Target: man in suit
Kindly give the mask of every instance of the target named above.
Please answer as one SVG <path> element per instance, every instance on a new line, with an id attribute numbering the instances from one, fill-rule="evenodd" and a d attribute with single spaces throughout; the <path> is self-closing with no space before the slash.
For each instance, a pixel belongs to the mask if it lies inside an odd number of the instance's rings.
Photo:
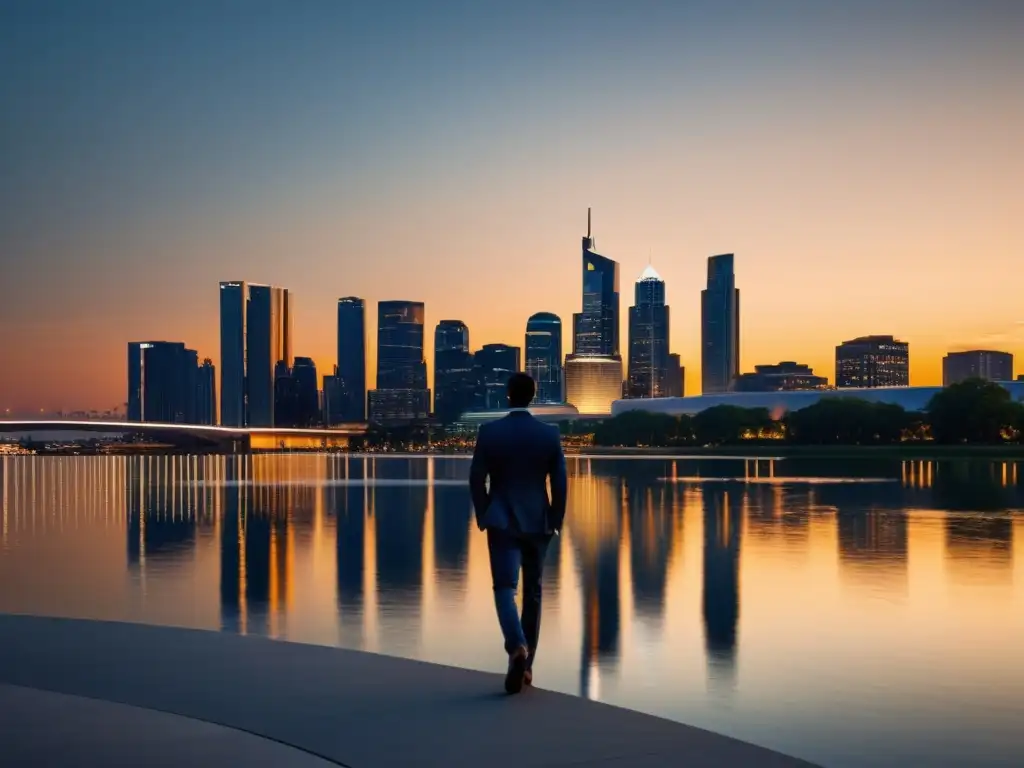
<path id="1" fill-rule="evenodd" d="M 560 531 L 565 515 L 567 496 L 566 464 L 558 429 L 536 419 L 527 409 L 535 394 L 535 383 L 529 375 L 518 372 L 509 379 L 507 390 L 510 412 L 503 418 L 483 425 L 479 430 L 470 472 L 470 488 L 479 529 L 486 531 L 496 609 L 509 659 L 505 688 L 508 693 L 518 693 L 524 684 L 532 684 L 532 670 L 540 629 L 543 565 L 549 542 Z M 523 603 L 521 618 L 514 602 L 520 570 L 523 574 Z"/>

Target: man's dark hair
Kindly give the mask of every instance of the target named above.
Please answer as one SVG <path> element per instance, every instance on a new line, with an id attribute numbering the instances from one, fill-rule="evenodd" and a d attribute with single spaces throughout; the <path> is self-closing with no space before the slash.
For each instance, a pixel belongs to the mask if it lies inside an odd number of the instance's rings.
<path id="1" fill-rule="evenodd" d="M 526 408 L 532 401 L 536 392 L 536 386 L 532 377 L 525 373 L 519 372 L 511 376 L 507 384 L 507 396 L 510 407 L 515 408 Z"/>

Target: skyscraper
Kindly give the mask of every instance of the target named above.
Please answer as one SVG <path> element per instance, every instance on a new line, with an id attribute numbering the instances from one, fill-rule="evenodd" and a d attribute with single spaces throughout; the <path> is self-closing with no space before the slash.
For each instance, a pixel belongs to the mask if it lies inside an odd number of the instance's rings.
<path id="1" fill-rule="evenodd" d="M 588 233 L 582 240 L 582 312 L 574 314 L 574 338 L 573 355 L 588 355 L 616 356 L 620 354 L 619 343 L 619 266 L 617 262 L 600 255 L 594 251 L 595 243 L 591 233 L 591 214 L 588 208 Z"/>
<path id="2" fill-rule="evenodd" d="M 474 408 L 475 386 L 473 358 L 469 350 L 469 329 L 461 320 L 441 320 L 436 327 L 434 345 L 434 416 L 443 423 L 449 424 L 457 420 L 461 414 Z"/>
<path id="3" fill-rule="evenodd" d="M 148 342 L 132 342 L 128 344 L 128 396 L 127 417 L 128 421 L 145 422 L 196 424 L 197 420 L 198 391 L 197 382 L 198 370 L 197 353 L 179 342 L 152 341 Z"/>
<path id="4" fill-rule="evenodd" d="M 424 358 L 424 306 L 423 302 L 393 301 L 378 302 L 378 355 L 376 389 L 370 396 L 371 411 L 370 418 L 378 423 L 385 424 L 416 420 L 429 413 L 430 393 L 427 384 L 426 364 Z"/>
<path id="5" fill-rule="evenodd" d="M 943 360 L 943 387 L 972 378 L 979 378 L 990 381 L 1013 381 L 1013 357 L 1011 353 L 987 350 L 973 350 L 948 353 Z"/>
<path id="6" fill-rule="evenodd" d="M 525 370 L 536 381 L 537 391 L 535 399 L 536 404 L 555 404 L 564 402 L 562 354 L 562 326 L 560 318 L 555 314 L 547 312 L 540 312 L 531 316 L 527 321 L 525 343 L 525 353 L 526 357 Z"/>
<path id="7" fill-rule="evenodd" d="M 740 372 L 740 341 L 739 328 L 740 294 L 735 285 L 734 253 L 708 257 L 707 286 L 701 293 L 702 324 L 702 393 L 707 394 L 730 391 Z"/>
<path id="8" fill-rule="evenodd" d="M 668 395 L 669 341 L 669 308 L 665 303 L 665 283 L 652 267 L 648 265 L 635 284 L 635 303 L 629 313 L 629 363 L 627 396 L 631 398 L 644 398 L 663 397 Z"/>
<path id="9" fill-rule="evenodd" d="M 262 285 L 249 284 L 244 281 L 220 282 L 221 390 L 221 423 L 226 426 L 273 426 L 274 374 L 276 362 L 283 361 L 291 368 L 291 312 L 289 292 L 285 289 Z"/>
<path id="10" fill-rule="evenodd" d="M 290 295 L 288 289 L 250 284 L 246 324 L 247 426 L 274 427 L 274 373 L 277 362 L 284 362 L 289 369 L 292 365 Z"/>
<path id="11" fill-rule="evenodd" d="M 596 253 L 594 240 L 591 233 L 591 216 L 588 208 L 588 233 L 582 240 L 582 309 L 573 316 L 573 354 L 567 357 L 564 370 L 566 401 L 581 411 L 593 414 L 610 413 L 612 402 L 622 396 L 623 379 L 619 343 L 619 265 L 614 261 Z"/>
<path id="12" fill-rule="evenodd" d="M 366 352 L 365 301 L 354 296 L 338 299 L 337 318 L 337 368 L 335 372 L 334 395 L 330 404 L 331 419 L 333 423 L 366 421 Z"/>
<path id="13" fill-rule="evenodd" d="M 205 358 L 198 370 L 196 384 L 197 397 L 196 414 L 196 423 L 203 425 L 213 425 L 217 423 L 217 408 L 216 375 L 215 367 L 209 358 Z"/>
<path id="14" fill-rule="evenodd" d="M 378 357 L 376 389 L 426 389 L 427 376 L 424 355 L 424 306 L 423 302 L 398 301 L 383 301 L 378 303 Z"/>
<path id="15" fill-rule="evenodd" d="M 248 285 L 243 281 L 220 282 L 220 365 L 221 373 L 220 394 L 221 398 L 220 423 L 225 426 L 240 427 L 246 425 L 246 324 L 248 301 Z"/>
<path id="16" fill-rule="evenodd" d="M 307 357 L 296 357 L 292 368 L 291 375 L 295 383 L 296 413 L 296 421 L 298 426 L 306 427 L 315 425 L 319 420 L 319 384 L 317 371 L 314 361 Z"/>
<path id="17" fill-rule="evenodd" d="M 836 367 L 835 384 L 837 388 L 867 388 L 905 386 L 909 386 L 909 345 L 890 336 L 874 335 L 846 341 L 836 347 Z"/>
<path id="18" fill-rule="evenodd" d="M 521 348 L 498 343 L 485 345 L 475 353 L 473 357 L 477 380 L 477 408 L 481 410 L 495 410 L 508 408 L 507 385 L 510 377 L 521 370 Z"/>

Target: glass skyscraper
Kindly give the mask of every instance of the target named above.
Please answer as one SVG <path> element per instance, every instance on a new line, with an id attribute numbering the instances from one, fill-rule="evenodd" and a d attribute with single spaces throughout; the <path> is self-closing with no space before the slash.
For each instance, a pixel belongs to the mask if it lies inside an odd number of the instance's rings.
<path id="1" fill-rule="evenodd" d="M 424 325 L 425 311 L 423 302 L 399 301 L 378 302 L 378 350 L 376 394 L 370 393 L 371 420 L 384 424 L 418 419 L 429 412 L 430 394 L 427 384 L 427 375 L 424 354 Z"/>
<path id="2" fill-rule="evenodd" d="M 148 342 L 133 342 L 128 344 L 128 384 L 127 421 L 190 424 L 203 423 L 198 420 L 200 398 L 198 356 L 195 350 L 188 349 L 183 342 L 152 341 Z"/>
<path id="3" fill-rule="evenodd" d="M 594 240 L 591 233 L 591 218 L 589 208 L 587 234 L 582 240 L 582 311 L 573 315 L 573 354 L 567 357 L 564 370 L 565 399 L 582 413 L 595 414 L 608 414 L 614 400 L 621 398 L 623 386 L 619 339 L 619 265 L 614 261 L 596 253 Z"/>
<path id="4" fill-rule="evenodd" d="M 291 312 L 289 291 L 282 288 L 250 284 L 246 330 L 247 426 L 274 427 L 275 369 L 278 362 L 282 362 L 290 369 L 292 365 L 291 332 Z"/>
<path id="5" fill-rule="evenodd" d="M 594 240 L 591 235 L 590 212 L 588 208 L 588 233 L 582 240 L 582 312 L 574 314 L 574 339 L 573 354 L 578 355 L 616 356 L 620 354 L 619 341 L 619 266 L 617 262 L 596 253 Z"/>
<path id="6" fill-rule="evenodd" d="M 203 425 L 213 425 L 217 423 L 216 370 L 210 358 L 205 358 L 199 367 L 197 377 L 197 398 L 196 423 Z"/>
<path id="7" fill-rule="evenodd" d="M 724 254 L 708 257 L 707 286 L 701 295 L 702 341 L 702 394 L 720 393 L 732 389 L 739 374 L 740 359 L 739 310 L 740 295 L 735 283 L 734 254 Z"/>
<path id="8" fill-rule="evenodd" d="M 536 382 L 537 390 L 535 400 L 536 404 L 556 404 L 564 402 L 562 352 L 562 321 L 557 315 L 547 312 L 540 312 L 531 316 L 527 321 L 525 341 L 526 371 Z"/>
<path id="9" fill-rule="evenodd" d="M 220 282 L 220 367 L 221 371 L 220 394 L 221 398 L 220 413 L 220 423 L 225 426 L 241 427 L 246 425 L 246 324 L 248 300 L 248 287 L 244 281 Z"/>
<path id="10" fill-rule="evenodd" d="M 473 359 L 477 382 L 477 395 L 476 402 L 478 410 L 500 410 L 508 407 L 507 386 L 510 377 L 521 370 L 521 348 L 498 343 L 485 345 L 473 355 Z"/>
<path id="11" fill-rule="evenodd" d="M 670 388 L 669 369 L 669 308 L 665 302 L 665 283 L 654 269 L 648 265 L 635 284 L 635 303 L 629 313 L 629 361 L 627 395 L 631 398 L 648 398 L 668 396 Z"/>
<path id="12" fill-rule="evenodd" d="M 476 386 L 472 355 L 469 350 L 469 330 L 465 323 L 459 320 L 441 320 L 435 328 L 434 349 L 434 416 L 443 423 L 449 424 L 457 420 L 462 413 L 473 409 Z"/>
<path id="13" fill-rule="evenodd" d="M 275 367 L 279 360 L 292 367 L 290 294 L 287 289 L 236 281 L 220 282 L 221 346 L 221 424 L 227 426 L 274 426 Z"/>
<path id="14" fill-rule="evenodd" d="M 335 372 L 334 393 L 330 403 L 330 419 L 332 423 L 366 421 L 366 396 L 365 301 L 354 296 L 338 299 L 337 316 L 337 368 Z"/>

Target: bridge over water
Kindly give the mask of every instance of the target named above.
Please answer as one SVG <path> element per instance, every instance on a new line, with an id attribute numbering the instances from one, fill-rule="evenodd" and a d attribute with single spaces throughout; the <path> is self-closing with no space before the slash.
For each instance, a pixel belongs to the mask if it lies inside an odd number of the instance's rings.
<path id="1" fill-rule="evenodd" d="M 87 420 L 0 420 L 0 435 L 27 435 L 38 439 L 39 435 L 67 435 L 84 433 L 134 435 L 143 435 L 158 443 L 176 447 L 239 453 L 254 451 L 289 450 L 310 450 L 347 447 L 351 438 L 365 434 L 367 427 L 366 423 L 348 423 L 329 428 L 235 427 L 165 423 Z"/>

